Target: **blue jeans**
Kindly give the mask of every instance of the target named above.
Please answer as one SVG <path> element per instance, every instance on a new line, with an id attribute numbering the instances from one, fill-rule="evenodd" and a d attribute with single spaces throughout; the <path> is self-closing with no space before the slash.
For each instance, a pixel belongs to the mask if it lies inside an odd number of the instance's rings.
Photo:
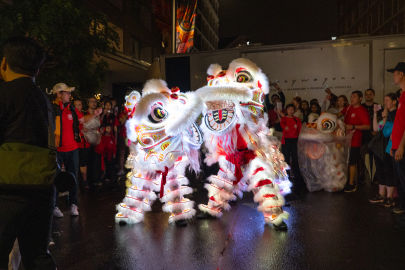
<path id="1" fill-rule="evenodd" d="M 76 204 L 77 206 L 78 179 L 79 165 L 79 149 L 78 149 L 68 152 L 57 152 L 57 160 L 59 171 L 63 164 L 67 172 L 73 175 L 75 180 L 76 185 L 73 186 L 69 191 L 69 205 Z M 58 191 L 56 190 L 54 198 L 54 206 L 56 207 L 57 205 Z"/>
<path id="2" fill-rule="evenodd" d="M 394 168 L 396 175 L 397 173 L 398 181 L 398 188 L 397 186 L 400 204 L 400 207 L 405 208 L 405 157 L 403 157 L 400 161 L 396 161 L 394 158 Z M 395 155 L 396 150 L 393 150 L 394 157 Z"/>

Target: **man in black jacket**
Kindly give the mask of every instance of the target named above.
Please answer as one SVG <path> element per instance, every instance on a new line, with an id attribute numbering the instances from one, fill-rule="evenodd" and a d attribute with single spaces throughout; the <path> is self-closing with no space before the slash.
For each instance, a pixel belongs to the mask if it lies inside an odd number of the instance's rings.
<path id="1" fill-rule="evenodd" d="M 56 155 L 49 147 L 49 135 L 53 133 L 49 127 L 53 126 L 50 120 L 52 109 L 45 95 L 35 84 L 35 77 L 44 59 L 44 53 L 42 49 L 34 40 L 23 37 L 16 37 L 5 42 L 2 49 L 2 55 L 0 67 L 0 76 L 4 81 L 0 86 L 0 227 L 0 269 L 8 269 L 8 257 L 15 240 L 18 239 L 23 264 L 26 269 L 57 269 L 54 262 L 48 251 L 48 242 L 51 226 L 53 190 L 52 185 L 56 167 Z"/>

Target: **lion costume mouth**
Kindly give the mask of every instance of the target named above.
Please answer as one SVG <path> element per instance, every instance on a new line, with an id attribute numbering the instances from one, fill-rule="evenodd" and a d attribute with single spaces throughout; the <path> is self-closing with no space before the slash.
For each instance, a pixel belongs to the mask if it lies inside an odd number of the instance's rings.
<path id="1" fill-rule="evenodd" d="M 235 111 L 235 104 L 231 101 L 223 100 L 225 101 L 210 101 L 206 102 L 207 110 L 204 120 L 207 127 L 212 131 L 220 132 L 228 129 L 233 123 L 236 118 Z"/>

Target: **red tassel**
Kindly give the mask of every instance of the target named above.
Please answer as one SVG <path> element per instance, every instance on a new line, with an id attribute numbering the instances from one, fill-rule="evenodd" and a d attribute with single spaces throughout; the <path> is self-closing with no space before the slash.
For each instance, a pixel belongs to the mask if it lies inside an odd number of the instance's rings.
<path id="1" fill-rule="evenodd" d="M 166 183 L 168 171 L 168 167 L 165 166 L 165 170 L 163 171 L 158 171 L 156 172 L 162 175 L 161 181 L 160 192 L 160 198 L 162 198 L 164 194 L 164 187 Z"/>

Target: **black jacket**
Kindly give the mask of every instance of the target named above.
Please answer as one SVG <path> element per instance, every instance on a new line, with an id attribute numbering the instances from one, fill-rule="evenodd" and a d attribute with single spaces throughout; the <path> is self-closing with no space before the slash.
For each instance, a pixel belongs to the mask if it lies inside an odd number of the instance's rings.
<path id="1" fill-rule="evenodd" d="M 80 125 L 73 103 L 66 103 L 68 104 L 64 104 L 64 107 L 68 106 L 72 114 L 73 120 L 73 126 L 74 138 L 76 142 L 81 142 L 79 125 Z M 63 126 L 62 119 L 62 110 L 59 105 L 60 104 L 53 103 L 53 108 L 55 117 L 55 121 L 56 121 L 56 117 L 59 116 L 60 125 L 60 130 L 59 134 L 60 134 L 59 144 L 55 146 L 60 147 L 62 146 Z"/>

